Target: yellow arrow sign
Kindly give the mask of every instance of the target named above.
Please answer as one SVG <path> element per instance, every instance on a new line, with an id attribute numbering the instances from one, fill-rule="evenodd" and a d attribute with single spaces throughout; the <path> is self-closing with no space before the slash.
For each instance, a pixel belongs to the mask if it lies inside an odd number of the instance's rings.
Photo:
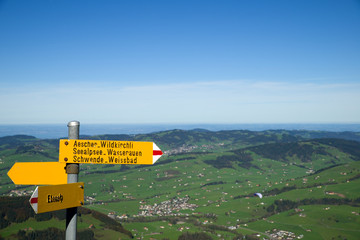
<path id="1" fill-rule="evenodd" d="M 34 192 L 29 201 L 35 212 L 36 213 L 41 213 L 59 210 L 68 208 L 77 207 L 82 205 L 84 201 L 84 185 L 83 181 L 78 183 L 64 184 L 60 185 L 46 186 L 41 186 L 36 188 Z"/>
<path id="2" fill-rule="evenodd" d="M 157 147 L 155 143 L 151 142 L 118 141 L 100 140 L 60 140 L 59 155 L 59 162 L 68 163 L 81 163 L 104 164 L 153 164 L 162 156 L 162 151 Z"/>
<path id="3" fill-rule="evenodd" d="M 8 175 L 15 184 L 20 185 L 46 185 L 67 184 L 67 175 L 65 169 L 66 164 L 57 162 L 16 162 L 9 171 Z"/>

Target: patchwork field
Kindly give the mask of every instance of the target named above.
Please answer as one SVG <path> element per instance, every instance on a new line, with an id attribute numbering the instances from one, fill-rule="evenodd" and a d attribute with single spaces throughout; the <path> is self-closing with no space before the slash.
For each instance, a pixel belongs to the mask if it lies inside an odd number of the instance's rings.
<path id="1" fill-rule="evenodd" d="M 214 239 L 238 239 L 245 235 L 247 239 L 288 239 L 360 239 L 360 187 L 360 135 L 356 133 L 336 133 L 301 131 L 266 131 L 262 132 L 240 131 L 227 131 L 213 132 L 202 130 L 186 131 L 175 130 L 137 136 L 115 135 L 92 136 L 91 139 L 131 140 L 138 141 L 154 141 L 165 153 L 155 165 L 81 165 L 79 180 L 85 182 L 85 208 L 103 213 L 115 219 L 137 239 L 176 239 L 189 233 L 204 233 Z M 35 186 L 15 186 L 6 174 L 15 162 L 57 161 L 59 140 L 41 140 L 26 136 L 0 137 L 1 182 L 0 195 L 5 196 L 30 195 Z M 14 222 L 0 229 L 0 237 L 12 239 L 20 239 L 16 234 L 21 230 L 30 228 L 38 230 L 54 227 L 64 230 L 66 224 L 55 218 L 39 222 L 31 216 L 28 220 L 21 222 Z M 103 222 L 84 214 L 78 224 L 79 230 L 86 229 L 92 224 L 93 239 L 125 239 L 131 237 L 106 228 Z M 7 219 L 7 213 L 2 207 L 1 214 Z M 253 193 L 262 193 L 262 199 Z"/>

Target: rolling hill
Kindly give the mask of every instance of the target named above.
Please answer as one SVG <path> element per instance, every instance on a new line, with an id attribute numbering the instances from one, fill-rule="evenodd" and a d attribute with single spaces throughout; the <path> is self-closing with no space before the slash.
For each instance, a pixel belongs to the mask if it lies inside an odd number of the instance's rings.
<path id="1" fill-rule="evenodd" d="M 331 132 L 271 130 L 258 132 L 246 131 L 221 131 L 215 132 L 199 129 L 189 131 L 175 130 L 148 134 L 132 135 L 115 135 L 81 136 L 86 139 L 154 141 L 165 153 L 155 165 L 81 165 L 79 180 L 85 182 L 86 208 L 92 211 L 99 211 L 116 219 L 136 238 L 151 239 L 190 239 L 195 234 L 201 232 L 206 235 L 197 237 L 220 239 L 238 239 L 245 235 L 249 239 L 263 238 L 298 239 L 359 239 L 360 209 L 360 134 L 351 132 L 335 133 Z M 57 161 L 59 140 L 42 140 L 27 136 L 0 137 L 1 184 L 0 194 L 4 196 L 25 194 L 29 195 L 34 186 L 15 186 L 6 174 L 15 161 Z M 6 235 L 16 223 L 0 228 L 0 235 Z M 101 239 L 102 232 L 96 232 L 95 238 Z M 257 192 L 262 193 L 263 199 L 253 195 Z"/>

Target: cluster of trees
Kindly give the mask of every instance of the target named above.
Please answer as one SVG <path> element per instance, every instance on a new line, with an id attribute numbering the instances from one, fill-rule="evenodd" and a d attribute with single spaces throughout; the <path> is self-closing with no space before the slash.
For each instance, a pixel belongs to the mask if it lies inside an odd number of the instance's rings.
<path id="1" fill-rule="evenodd" d="M 233 158 L 235 156 L 231 156 L 225 155 L 227 156 L 220 156 L 215 160 L 206 160 L 203 162 L 214 167 L 215 168 L 219 169 L 226 168 L 234 168 L 232 164 Z"/>
<path id="2" fill-rule="evenodd" d="M 202 232 L 198 233 L 191 233 L 188 232 L 184 233 L 178 237 L 178 240 L 212 240 L 213 238 L 207 234 Z"/>
<path id="3" fill-rule="evenodd" d="M 199 232 L 193 233 L 186 232 L 184 233 L 178 237 L 178 240 L 212 240 L 213 238 L 209 235 L 203 232 Z M 259 240 L 259 238 L 257 236 L 253 235 L 244 235 L 240 233 L 236 233 L 236 236 L 231 240 L 240 240 L 244 239 L 251 240 Z M 216 230 L 225 231 L 221 228 L 219 229 L 213 229 Z M 162 240 L 166 240 L 168 239 L 164 239 Z M 227 229 L 224 230 L 227 231 Z"/>
<path id="4" fill-rule="evenodd" d="M 310 176 L 319 174 L 320 173 L 326 170 L 330 170 L 329 169 L 337 167 L 341 165 L 342 164 L 333 164 L 335 165 L 331 165 L 320 169 L 316 171 L 312 174 L 310 174 Z"/>
<path id="5" fill-rule="evenodd" d="M 324 144 L 335 147 L 346 153 L 350 154 L 354 160 L 360 161 L 360 145 L 359 140 L 355 141 L 346 140 L 340 139 L 316 139 L 315 141 L 319 143 Z"/>
<path id="6" fill-rule="evenodd" d="M 275 200 L 274 203 L 269 206 L 266 210 L 270 213 L 277 213 L 285 211 L 296 208 L 299 206 L 299 202 L 297 202 L 289 200 Z"/>
<path id="7" fill-rule="evenodd" d="M 359 174 L 355 175 L 355 176 L 348 179 L 350 181 L 352 181 L 360 178 L 360 174 Z"/>
<path id="8" fill-rule="evenodd" d="M 233 163 L 237 163 L 240 167 L 247 169 L 252 168 L 250 167 L 258 168 L 257 166 L 252 164 L 253 159 L 251 155 L 244 150 L 235 150 L 237 151 L 232 151 L 233 154 L 229 155 L 222 155 L 217 157 L 216 160 L 208 160 L 204 161 L 205 163 L 210 165 L 218 169 L 225 168 L 234 168 Z"/>
<path id="9" fill-rule="evenodd" d="M 10 197 L 0 197 L 0 229 L 5 228 L 11 224 L 13 222 L 19 223 L 25 221 L 30 217 L 34 217 L 34 213 L 30 206 L 29 202 L 28 197 L 16 197 L 18 198 Z"/>
<path id="10" fill-rule="evenodd" d="M 280 189 L 276 188 L 269 190 L 266 192 L 266 195 L 277 195 L 284 192 L 290 191 L 296 189 L 297 189 L 296 185 L 292 185 L 294 186 L 286 186 Z"/>
<path id="11" fill-rule="evenodd" d="M 248 148 L 250 150 L 263 157 L 283 161 L 288 161 L 288 159 L 295 156 L 303 162 L 311 161 L 311 157 L 316 154 L 317 154 L 326 156 L 330 154 L 326 151 L 326 147 L 320 145 L 327 145 L 333 147 L 335 147 L 345 153 L 349 154 L 355 160 L 360 160 L 360 143 L 357 141 L 353 141 L 341 139 L 329 139 L 325 138 L 323 139 L 315 139 L 310 141 L 292 142 L 274 143 L 257 146 Z"/>
<path id="12" fill-rule="evenodd" d="M 202 187 L 210 186 L 217 185 L 226 184 L 226 182 L 220 181 L 216 181 L 218 182 L 213 182 L 207 183 L 201 186 Z"/>
<path id="13" fill-rule="evenodd" d="M 41 230 L 29 231 L 19 230 L 16 236 L 20 240 L 49 240 L 47 239 L 56 240 L 61 240 L 65 239 L 65 232 L 64 230 L 60 230 L 56 228 L 49 228 L 45 230 Z M 77 239 L 80 240 L 92 240 L 96 239 L 94 237 L 95 235 L 93 231 L 89 229 L 88 229 L 81 231 L 77 232 Z"/>
<path id="14" fill-rule="evenodd" d="M 289 143 L 275 143 L 258 146 L 248 148 L 257 154 L 266 158 L 278 160 L 282 161 L 287 162 L 289 158 L 296 156 L 298 158 L 303 162 L 309 162 L 314 154 L 328 155 L 324 147 L 320 146 L 315 142 L 293 142 Z"/>
<path id="15" fill-rule="evenodd" d="M 178 240 L 212 240 L 213 238 L 207 234 L 203 232 L 198 233 L 200 232 L 192 233 L 186 232 L 184 233 L 178 237 Z M 253 235 L 245 235 L 245 236 L 240 233 L 239 233 L 232 239 L 235 240 L 240 240 L 244 239 L 251 240 L 258 240 L 259 238 Z M 165 240 L 167 239 L 162 239 Z"/>
<path id="16" fill-rule="evenodd" d="M 240 149 L 241 150 L 237 150 L 233 151 L 235 154 L 237 158 L 238 165 L 243 168 L 248 169 L 252 167 L 258 169 L 259 169 L 258 166 L 254 165 L 251 163 L 253 160 L 252 156 L 244 150 Z"/>
<path id="17" fill-rule="evenodd" d="M 263 194 L 268 196 L 271 195 L 275 195 L 285 192 L 290 191 L 296 189 L 297 189 L 296 185 L 292 185 L 294 186 L 287 186 L 280 189 L 276 188 L 269 190 L 263 193 Z M 234 199 L 239 199 L 241 198 L 254 196 L 254 194 L 249 194 L 245 195 L 239 195 L 234 197 Z"/>
<path id="18" fill-rule="evenodd" d="M 35 214 L 30 205 L 28 197 L 0 197 L 0 206 L 3 206 L 0 210 L 0 229 L 5 228 L 12 223 L 18 223 L 23 222 L 29 219 L 29 218 L 33 218 L 37 221 L 46 221 L 55 218 L 59 220 L 66 220 L 66 210 L 62 210 L 43 213 L 39 214 Z M 123 227 L 120 223 L 104 214 L 99 212 L 81 207 L 78 207 L 78 215 L 80 218 L 82 214 L 90 214 L 96 219 L 100 221 L 108 228 L 122 233 L 127 235 L 132 238 L 134 237 L 131 232 L 123 228 Z M 63 231 L 55 228 L 50 228 L 43 231 L 19 231 L 18 234 L 19 239 L 25 240 L 38 239 L 59 239 L 65 239 L 62 237 Z M 80 235 L 85 237 L 81 239 L 89 239 L 93 239 L 93 232 L 89 230 L 90 231 L 84 231 L 79 234 L 78 239 L 80 239 Z"/>
<path id="19" fill-rule="evenodd" d="M 285 200 L 275 200 L 273 204 L 272 204 L 266 209 L 268 213 L 273 214 L 289 210 L 294 209 L 302 205 L 346 205 L 355 206 L 359 207 L 360 202 L 360 198 L 355 199 L 341 198 L 343 199 L 331 198 L 323 198 L 319 199 L 304 199 L 299 201 Z"/>

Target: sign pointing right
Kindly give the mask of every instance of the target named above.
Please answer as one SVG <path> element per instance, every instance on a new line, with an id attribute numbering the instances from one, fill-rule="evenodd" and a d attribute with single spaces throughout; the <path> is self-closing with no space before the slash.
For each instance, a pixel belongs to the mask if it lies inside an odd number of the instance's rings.
<path id="1" fill-rule="evenodd" d="M 59 162 L 66 163 L 78 163 L 101 164 L 153 164 L 161 157 L 163 153 L 155 143 L 151 142 L 123 141 L 99 140 L 89 140 L 67 139 L 61 139 L 59 147 Z"/>
<path id="2" fill-rule="evenodd" d="M 154 143 L 153 144 L 153 164 L 161 157 L 163 153 L 158 146 Z"/>

